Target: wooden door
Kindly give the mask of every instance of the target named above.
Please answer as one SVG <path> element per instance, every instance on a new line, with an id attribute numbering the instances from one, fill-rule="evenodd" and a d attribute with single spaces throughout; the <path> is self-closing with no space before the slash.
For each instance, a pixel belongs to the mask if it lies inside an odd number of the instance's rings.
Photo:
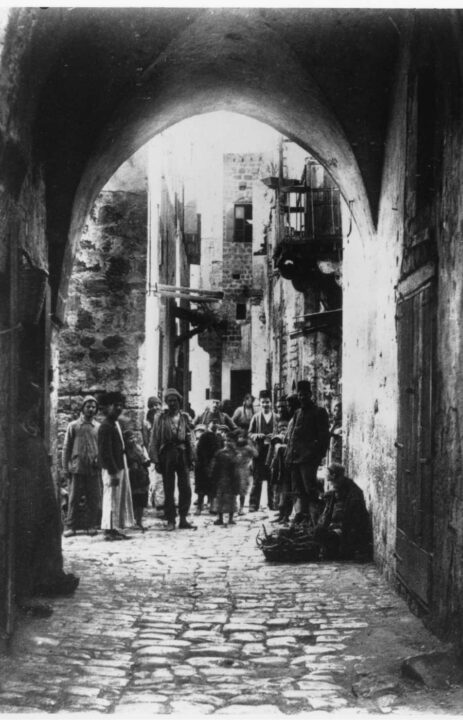
<path id="1" fill-rule="evenodd" d="M 397 502 L 397 537 L 396 546 L 397 572 L 401 581 L 418 602 L 426 607 L 429 603 L 432 579 L 431 572 L 433 541 L 433 440 L 433 377 L 436 323 L 434 282 L 432 280 L 407 294 L 398 304 L 397 315 L 399 384 Z"/>

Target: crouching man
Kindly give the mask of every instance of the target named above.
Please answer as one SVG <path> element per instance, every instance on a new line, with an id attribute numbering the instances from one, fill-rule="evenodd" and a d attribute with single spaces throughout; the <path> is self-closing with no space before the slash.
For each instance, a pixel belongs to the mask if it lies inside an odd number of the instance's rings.
<path id="1" fill-rule="evenodd" d="M 328 467 L 328 477 L 333 489 L 325 495 L 325 505 L 316 527 L 314 537 L 322 547 L 322 555 L 324 559 L 347 559 L 365 561 L 371 559 L 372 551 L 371 525 L 362 490 L 354 481 L 346 476 L 344 467 L 336 462 Z"/>

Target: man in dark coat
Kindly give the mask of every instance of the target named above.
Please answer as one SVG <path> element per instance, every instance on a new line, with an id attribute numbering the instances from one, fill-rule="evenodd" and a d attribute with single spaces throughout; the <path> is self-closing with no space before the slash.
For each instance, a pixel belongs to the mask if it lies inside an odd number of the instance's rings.
<path id="1" fill-rule="evenodd" d="M 325 506 L 315 531 L 315 539 L 323 546 L 323 554 L 326 559 L 332 559 L 336 558 L 366 560 L 371 558 L 372 542 L 370 520 L 362 491 L 351 478 L 346 477 L 344 467 L 337 463 L 332 463 L 328 469 L 328 478 L 334 489 L 325 495 Z"/>
<path id="2" fill-rule="evenodd" d="M 176 524 L 175 485 L 177 480 L 179 499 L 178 507 L 179 513 L 179 529 L 197 529 L 187 519 L 191 502 L 191 489 L 189 471 L 193 464 L 193 446 L 191 432 L 190 416 L 181 410 L 182 395 L 174 388 L 168 388 L 165 393 L 164 398 L 168 408 L 155 417 L 149 451 L 150 458 L 155 465 L 156 470 L 162 474 L 164 483 L 165 495 L 165 515 L 168 530 L 175 530 Z"/>
<path id="3" fill-rule="evenodd" d="M 317 481 L 317 470 L 329 447 L 329 420 L 327 412 L 313 403 L 310 381 L 300 381 L 297 386 L 298 396 L 300 407 L 295 413 L 288 427 L 287 446 L 285 458 L 291 479 L 292 494 L 299 499 L 300 506 L 297 519 L 309 518 L 314 526 L 317 522 L 319 511 L 319 491 Z"/>
<path id="4" fill-rule="evenodd" d="M 121 428 L 118 421 L 125 404 L 125 398 L 119 391 L 107 392 L 100 400 L 105 412 L 105 417 L 98 430 L 98 447 L 99 461 L 102 469 L 103 491 L 103 499 L 101 527 L 104 531 L 105 540 L 109 541 L 125 539 L 129 537 L 120 530 L 134 525 L 132 499 L 123 437 Z"/>

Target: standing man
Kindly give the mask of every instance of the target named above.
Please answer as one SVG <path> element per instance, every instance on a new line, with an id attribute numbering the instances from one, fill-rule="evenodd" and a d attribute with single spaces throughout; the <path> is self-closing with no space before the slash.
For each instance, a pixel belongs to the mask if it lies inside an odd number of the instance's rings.
<path id="1" fill-rule="evenodd" d="M 96 399 L 88 394 L 83 401 L 79 418 L 69 423 L 66 431 L 62 455 L 62 466 L 68 477 L 68 488 L 69 494 L 68 511 L 64 536 L 69 537 L 75 535 L 77 530 L 86 530 L 89 535 L 96 535 L 101 511 L 101 482 L 98 458 L 98 431 L 100 424 L 94 419 L 98 408 Z"/>
<path id="2" fill-rule="evenodd" d="M 236 424 L 230 417 L 229 415 L 221 410 L 221 401 L 217 397 L 213 397 L 210 402 L 212 407 L 206 409 L 201 416 L 196 417 L 195 425 L 200 424 L 209 427 L 210 423 L 213 422 L 220 426 L 226 426 L 230 432 L 238 429 Z"/>
<path id="3" fill-rule="evenodd" d="M 134 522 L 132 500 L 125 450 L 121 427 L 117 421 L 125 405 L 125 398 L 120 392 L 109 392 L 102 398 L 101 402 L 104 406 L 105 418 L 98 429 L 98 448 L 100 464 L 102 468 L 103 490 L 102 527 L 107 541 L 128 539 L 128 536 L 121 532 L 121 529 L 133 526 Z"/>
<path id="4" fill-rule="evenodd" d="M 168 409 L 162 412 L 155 418 L 149 452 L 151 460 L 155 465 L 155 469 L 162 474 L 165 493 L 165 515 L 168 530 L 174 530 L 176 526 L 175 487 L 175 477 L 177 476 L 179 499 L 179 529 L 195 529 L 195 526 L 188 522 L 187 517 L 191 502 L 191 490 L 189 472 L 193 463 L 193 451 L 191 433 L 190 419 L 187 413 L 180 410 L 180 404 L 183 398 L 176 389 L 170 388 L 166 390 L 164 398 Z"/>
<path id="5" fill-rule="evenodd" d="M 308 516 L 314 525 L 318 520 L 319 497 L 317 481 L 317 470 L 329 447 L 329 420 L 327 411 L 313 403 L 310 381 L 302 380 L 297 383 L 297 392 L 300 405 L 289 425 L 287 439 L 287 447 L 285 459 L 290 473 L 292 492 L 299 499 L 300 507 L 296 518 L 301 519 Z"/>
<path id="6" fill-rule="evenodd" d="M 247 432 L 248 432 L 250 423 L 254 412 L 253 406 L 254 398 L 251 393 L 247 393 L 244 397 L 242 406 L 238 407 L 233 414 L 231 419 L 239 428 Z"/>
<path id="7" fill-rule="evenodd" d="M 252 417 L 249 427 L 249 435 L 255 444 L 257 451 L 257 456 L 253 461 L 253 482 L 250 497 L 250 511 L 254 512 L 259 510 L 261 495 L 263 481 L 267 481 L 268 505 L 269 509 L 273 509 L 273 500 L 271 491 L 269 486 L 270 476 L 270 469 L 267 463 L 267 457 L 269 452 L 271 439 L 274 434 L 277 430 L 277 425 L 278 417 L 272 410 L 270 394 L 266 391 L 261 391 L 259 395 L 261 410 Z"/>

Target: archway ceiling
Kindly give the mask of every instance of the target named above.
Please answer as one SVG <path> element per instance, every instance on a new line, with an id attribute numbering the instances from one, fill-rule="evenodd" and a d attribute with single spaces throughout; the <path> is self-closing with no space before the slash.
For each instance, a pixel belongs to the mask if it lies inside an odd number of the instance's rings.
<path id="1" fill-rule="evenodd" d="M 358 223 L 371 230 L 377 214 L 386 130 L 399 47 L 399 30 L 409 17 L 409 11 L 341 9 L 275 9 L 61 8 L 42 11 L 35 28 L 37 41 L 28 68 L 47 68 L 47 77 L 38 79 L 33 142 L 35 151 L 46 167 L 47 205 L 52 281 L 55 287 L 72 263 L 73 245 L 93 199 L 118 166 L 155 133 L 192 114 L 221 109 L 243 112 L 271 125 L 308 148 L 325 163 L 348 200 L 353 200 Z"/>

